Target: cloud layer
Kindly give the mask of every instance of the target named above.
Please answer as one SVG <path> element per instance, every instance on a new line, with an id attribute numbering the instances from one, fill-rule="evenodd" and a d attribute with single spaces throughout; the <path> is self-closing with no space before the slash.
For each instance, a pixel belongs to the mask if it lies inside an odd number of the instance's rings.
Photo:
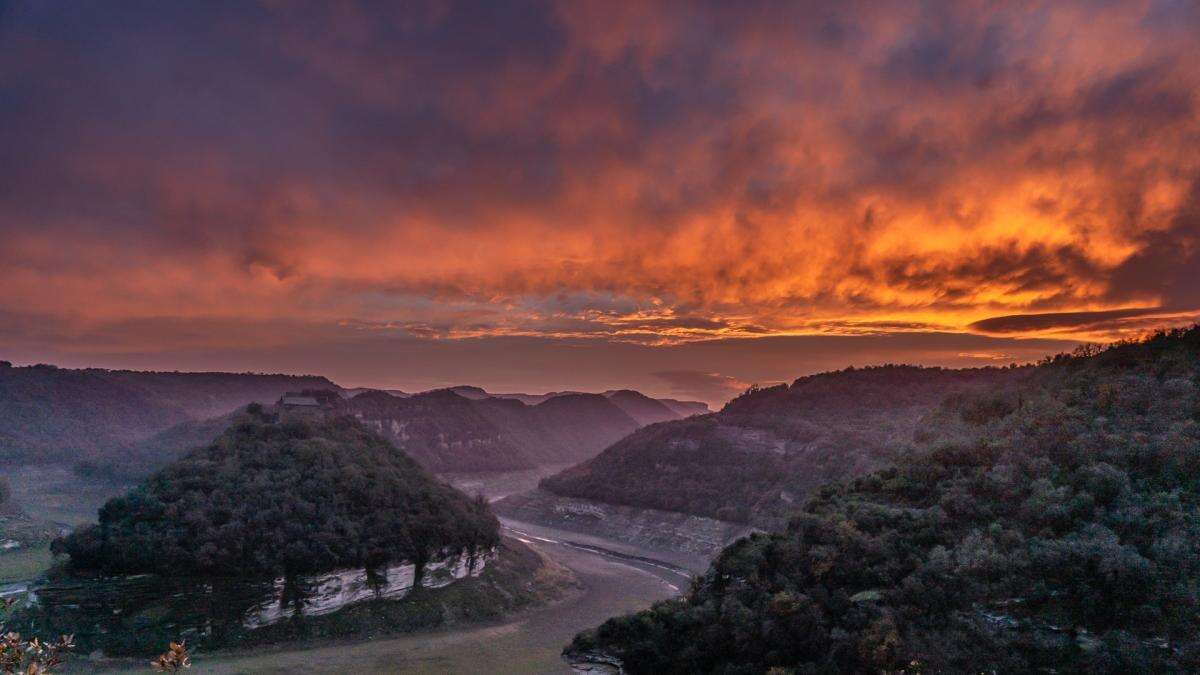
<path id="1" fill-rule="evenodd" d="M 0 334 L 0 346 L 41 345 L 51 354 L 81 342 L 111 353 L 252 347 L 253 326 L 289 324 L 291 331 L 260 336 L 272 344 L 299 344 L 336 331 L 442 341 L 521 338 L 663 345 L 761 336 L 970 332 L 1100 339 L 1190 319 L 1200 303 L 1200 8 L 1179 0 L 925 3 L 627 2 L 573 0 L 565 2 L 257 3 L 99 3 L 69 7 L 17 1 L 0 16 L 0 313 L 15 318 Z"/>

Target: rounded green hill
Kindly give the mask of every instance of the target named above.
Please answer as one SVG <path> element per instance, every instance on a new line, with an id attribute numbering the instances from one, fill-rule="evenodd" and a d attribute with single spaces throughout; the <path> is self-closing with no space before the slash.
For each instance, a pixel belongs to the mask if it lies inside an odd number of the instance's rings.
<path id="1" fill-rule="evenodd" d="M 427 474 L 417 463 L 351 418 L 289 419 L 252 406 L 216 440 L 164 468 L 122 497 L 112 499 L 100 509 L 99 524 L 83 528 L 54 543 L 54 551 L 70 555 L 70 569 L 115 573 L 157 573 L 167 575 L 267 575 L 309 573 L 402 560 L 422 563 L 445 554 L 488 550 L 499 542 L 498 523 L 483 501 L 471 499 Z"/>

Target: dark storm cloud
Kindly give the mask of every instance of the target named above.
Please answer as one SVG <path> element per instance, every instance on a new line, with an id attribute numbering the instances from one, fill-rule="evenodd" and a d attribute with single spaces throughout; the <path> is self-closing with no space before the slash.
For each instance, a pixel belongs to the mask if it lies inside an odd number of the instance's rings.
<path id="1" fill-rule="evenodd" d="M 1160 308 L 1137 309 L 1084 312 L 1068 312 L 1003 316 L 986 319 L 970 324 L 970 328 L 986 333 L 1009 334 L 1025 334 L 1030 332 L 1066 328 L 1084 328 L 1110 323 L 1115 320 L 1124 319 L 1162 313 Z"/>
<path id="2" fill-rule="evenodd" d="M 1113 295 L 1118 295 L 1120 289 L 1138 289 L 1162 298 L 1163 303 L 1168 309 L 1183 310 L 1200 308 L 1200 179 L 1196 179 L 1192 183 L 1187 197 L 1174 215 L 1167 229 L 1145 233 L 1140 236 L 1141 247 L 1112 271 Z"/>

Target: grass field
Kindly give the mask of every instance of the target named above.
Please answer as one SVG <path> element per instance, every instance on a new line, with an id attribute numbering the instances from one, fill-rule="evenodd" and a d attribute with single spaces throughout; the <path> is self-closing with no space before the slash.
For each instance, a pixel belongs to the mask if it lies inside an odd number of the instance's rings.
<path id="1" fill-rule="evenodd" d="M 0 584 L 4 584 L 34 579 L 51 566 L 52 558 L 47 545 L 38 547 L 0 553 Z"/>
<path id="2" fill-rule="evenodd" d="M 40 467 L 17 467 L 6 470 L 6 474 L 12 487 L 14 500 L 20 508 L 34 518 L 72 526 L 95 521 L 98 508 L 107 500 L 124 492 L 129 486 L 108 483 L 78 476 L 69 467 L 57 466 Z"/>

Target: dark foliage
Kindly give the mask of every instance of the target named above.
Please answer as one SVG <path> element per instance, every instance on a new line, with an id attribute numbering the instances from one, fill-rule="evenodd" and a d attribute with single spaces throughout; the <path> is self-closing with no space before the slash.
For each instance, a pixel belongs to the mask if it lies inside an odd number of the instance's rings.
<path id="1" fill-rule="evenodd" d="M 498 524 L 486 506 L 433 479 L 418 464 L 353 419 L 282 419 L 254 405 L 211 445 L 191 452 L 157 473 L 123 497 L 109 501 L 100 511 L 98 525 L 86 527 L 55 543 L 56 552 L 69 554 L 71 568 L 116 573 L 152 572 L 167 575 L 269 575 L 325 571 L 341 567 L 370 566 L 401 559 L 421 562 L 447 551 L 488 549 L 498 542 Z"/>
<path id="2" fill-rule="evenodd" d="M 900 465 L 818 491 L 782 533 L 754 535 L 727 548 L 686 597 L 617 619 L 576 638 L 569 652 L 602 652 L 620 658 L 630 673 L 760 673 L 776 667 L 783 672 L 1076 672 L 1080 673 L 1195 672 L 1200 669 L 1200 376 L 1200 328 L 1157 335 L 1147 341 L 1047 360 L 1016 391 L 955 397 L 933 415 L 926 442 Z"/>

